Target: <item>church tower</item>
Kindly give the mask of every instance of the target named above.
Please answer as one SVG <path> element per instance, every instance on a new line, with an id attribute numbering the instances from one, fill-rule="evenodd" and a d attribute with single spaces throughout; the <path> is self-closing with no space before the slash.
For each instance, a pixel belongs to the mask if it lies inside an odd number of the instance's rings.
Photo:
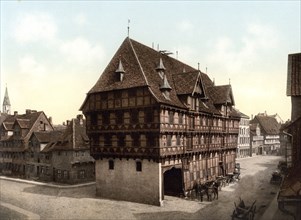
<path id="1" fill-rule="evenodd" d="M 11 106 L 8 94 L 7 86 L 6 88 L 3 104 L 3 113 L 10 114 L 11 114 Z"/>

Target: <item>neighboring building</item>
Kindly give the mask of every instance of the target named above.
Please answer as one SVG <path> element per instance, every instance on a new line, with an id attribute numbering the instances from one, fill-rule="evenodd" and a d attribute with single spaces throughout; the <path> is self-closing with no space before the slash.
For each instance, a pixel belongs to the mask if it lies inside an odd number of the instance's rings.
<path id="1" fill-rule="evenodd" d="M 5 94 L 3 102 L 2 111 L 4 114 L 9 114 L 10 116 L 11 112 L 11 108 L 10 99 L 9 99 L 7 87 L 6 86 Z"/>
<path id="2" fill-rule="evenodd" d="M 270 116 L 265 113 L 259 113 L 249 122 L 252 124 L 258 124 L 260 128 L 262 134 L 264 138 L 263 152 L 264 156 L 266 154 L 272 154 L 276 155 L 279 154 L 280 144 L 280 138 L 279 133 L 280 135 L 280 130 L 279 130 L 281 125 L 279 124 L 274 116 Z"/>
<path id="3" fill-rule="evenodd" d="M 95 169 L 94 160 L 90 155 L 89 140 L 86 134 L 85 122 L 82 115 L 78 115 L 76 119 L 73 119 L 67 122 L 66 128 L 63 130 L 58 130 L 47 132 L 37 132 L 33 133 L 30 139 L 30 146 L 25 157 L 27 162 L 26 177 L 36 179 L 43 181 L 48 181 L 71 184 L 81 183 L 91 181 L 95 181 Z"/>
<path id="4" fill-rule="evenodd" d="M 291 97 L 291 102 L 292 106 L 291 111 L 291 121 L 293 121 L 300 117 L 301 111 L 301 63 L 301 53 L 297 53 L 295 54 L 290 54 L 288 57 L 288 67 L 287 86 L 287 90 L 286 94 Z"/>
<path id="5" fill-rule="evenodd" d="M 58 131 L 54 130 L 52 131 L 41 131 L 33 132 L 29 140 L 29 146 L 25 153 L 26 168 L 25 173 L 25 177 L 28 179 L 32 179 L 46 181 L 53 181 L 53 174 L 52 157 L 51 153 L 44 152 L 45 147 L 51 142 L 59 140 L 63 133 L 63 131 Z"/>
<path id="6" fill-rule="evenodd" d="M 13 115 L 8 115 L 3 122 L 0 127 L 0 163 L 2 168 L 1 173 L 8 175 L 24 176 L 25 172 L 25 163 L 24 152 L 28 147 L 29 139 L 34 131 L 50 131 L 54 129 L 43 111 L 38 112 L 34 110 L 26 110 L 26 114 L 19 115 L 16 111 Z"/>
<path id="7" fill-rule="evenodd" d="M 250 139 L 251 149 L 252 155 L 262 155 L 263 153 L 264 138 L 262 134 L 261 136 L 261 132 L 260 127 L 258 123 L 254 123 L 256 124 L 250 124 Z"/>
<path id="8" fill-rule="evenodd" d="M 165 194 L 177 195 L 190 191 L 197 182 L 204 183 L 217 177 L 234 171 L 235 163 L 240 115 L 233 107 L 235 105 L 231 85 L 215 86 L 207 75 L 196 69 L 168 56 L 163 52 L 152 49 L 131 39 L 126 38 L 94 86 L 89 92 L 81 108 L 87 120 L 87 133 L 90 139 L 90 146 L 91 154 L 95 159 L 96 185 L 97 195 L 106 198 L 161 205 Z"/>
<path id="9" fill-rule="evenodd" d="M 239 124 L 239 129 L 238 142 L 237 157 L 241 157 L 240 158 L 252 156 L 252 152 L 250 144 L 250 132 L 249 121 L 250 117 L 240 112 L 241 116 L 241 118 Z"/>
<path id="10" fill-rule="evenodd" d="M 287 123 L 282 127 L 283 139 L 286 149 L 286 159 L 289 170 L 288 174 L 284 178 L 277 197 L 279 209 L 285 213 L 294 217 L 294 219 L 301 219 L 301 150 L 301 53 L 288 55 L 288 66 L 287 89 L 287 95 L 291 97 L 292 108 L 291 117 L 291 121 Z"/>

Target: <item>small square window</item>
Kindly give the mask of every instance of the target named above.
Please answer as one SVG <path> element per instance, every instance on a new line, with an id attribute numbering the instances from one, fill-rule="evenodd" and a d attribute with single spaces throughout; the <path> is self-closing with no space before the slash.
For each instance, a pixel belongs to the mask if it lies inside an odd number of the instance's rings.
<path id="1" fill-rule="evenodd" d="M 136 170 L 137 172 L 141 172 L 142 170 L 142 165 L 141 161 L 136 161 Z"/>
<path id="2" fill-rule="evenodd" d="M 114 161 L 113 160 L 109 160 L 109 170 L 114 170 Z"/>

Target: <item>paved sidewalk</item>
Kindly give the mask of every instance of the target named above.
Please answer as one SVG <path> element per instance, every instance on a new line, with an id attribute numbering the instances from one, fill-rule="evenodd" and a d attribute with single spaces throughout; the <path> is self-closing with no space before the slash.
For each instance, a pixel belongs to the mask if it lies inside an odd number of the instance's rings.
<path id="1" fill-rule="evenodd" d="M 63 189 L 74 188 L 82 187 L 86 186 L 95 185 L 95 182 L 90 182 L 79 184 L 68 185 L 66 184 L 51 183 L 47 183 L 31 180 L 29 180 L 17 178 L 13 178 L 4 176 L 0 176 L 0 179 L 12 181 L 17 182 L 32 184 L 37 185 L 50 187 Z"/>

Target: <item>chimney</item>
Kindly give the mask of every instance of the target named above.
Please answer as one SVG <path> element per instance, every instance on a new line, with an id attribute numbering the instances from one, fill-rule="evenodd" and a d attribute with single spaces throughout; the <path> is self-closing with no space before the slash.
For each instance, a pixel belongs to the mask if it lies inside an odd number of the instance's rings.
<path id="1" fill-rule="evenodd" d="M 78 119 L 80 125 L 83 125 L 83 116 L 84 115 L 81 114 L 77 115 L 77 119 Z"/>
<path id="2" fill-rule="evenodd" d="M 14 116 L 18 115 L 18 111 L 14 111 Z"/>
<path id="3" fill-rule="evenodd" d="M 26 115 L 27 115 L 31 114 L 31 110 L 30 109 L 26 109 Z"/>
<path id="4" fill-rule="evenodd" d="M 66 123 L 68 127 L 70 124 L 70 120 L 67 120 Z"/>
<path id="5" fill-rule="evenodd" d="M 52 117 L 49 117 L 48 119 L 50 124 L 53 125 L 52 121 Z"/>

